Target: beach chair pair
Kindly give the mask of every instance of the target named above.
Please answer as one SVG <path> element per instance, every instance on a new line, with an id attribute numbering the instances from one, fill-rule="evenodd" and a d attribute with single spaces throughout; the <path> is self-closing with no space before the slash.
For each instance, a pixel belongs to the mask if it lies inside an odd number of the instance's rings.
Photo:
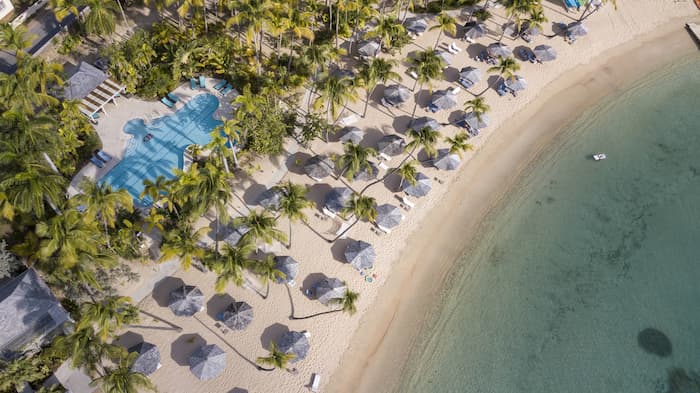
<path id="1" fill-rule="evenodd" d="M 177 96 L 171 92 L 169 93 L 168 93 L 166 97 L 161 98 L 161 102 L 169 108 L 173 108 L 176 103 L 180 100 L 178 96 Z"/>
<path id="2" fill-rule="evenodd" d="M 465 78 L 460 78 L 458 81 L 459 84 L 465 88 L 470 88 L 472 87 L 474 83 L 470 80 Z"/>
<path id="3" fill-rule="evenodd" d="M 105 164 L 111 160 L 112 160 L 112 156 L 105 152 L 101 150 L 95 150 L 93 154 L 94 155 L 90 157 L 90 162 L 99 168 L 103 168 Z"/>
<path id="4" fill-rule="evenodd" d="M 456 55 L 462 51 L 462 49 L 457 46 L 454 42 L 453 42 L 448 45 L 446 45 L 446 47 L 448 51 L 449 52 Z"/>

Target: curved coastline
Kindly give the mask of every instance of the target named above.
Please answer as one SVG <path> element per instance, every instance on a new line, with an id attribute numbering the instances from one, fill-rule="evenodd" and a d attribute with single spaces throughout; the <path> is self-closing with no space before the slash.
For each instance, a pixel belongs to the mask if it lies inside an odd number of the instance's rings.
<path id="1" fill-rule="evenodd" d="M 361 321 L 362 329 L 356 332 L 340 364 L 328 385 L 330 391 L 345 392 L 371 392 L 386 391 L 396 387 L 405 363 L 432 307 L 450 285 L 450 272 L 454 262 L 478 241 L 479 227 L 489 224 L 489 215 L 507 195 L 523 170 L 540 155 L 570 122 L 577 118 L 584 110 L 610 94 L 630 87 L 634 82 L 676 60 L 697 51 L 697 47 L 683 27 L 685 20 L 669 20 L 664 28 L 640 37 L 633 37 L 625 44 L 605 51 L 590 62 L 560 77 L 547 86 L 540 95 L 492 134 L 488 143 L 476 154 L 451 183 L 442 203 L 431 211 L 430 217 L 422 222 L 422 230 L 411 235 L 403 252 L 401 262 L 392 267 L 392 278 L 379 291 L 378 299 Z M 465 248 L 463 239 L 469 239 Z"/>

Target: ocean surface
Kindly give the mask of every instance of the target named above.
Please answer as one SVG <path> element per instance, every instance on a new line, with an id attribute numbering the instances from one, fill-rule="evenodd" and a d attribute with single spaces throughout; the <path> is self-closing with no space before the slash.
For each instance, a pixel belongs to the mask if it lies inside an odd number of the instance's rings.
<path id="1" fill-rule="evenodd" d="M 639 81 L 628 90 L 608 98 L 583 113 L 530 167 L 495 210 L 489 215 L 478 236 L 454 268 L 442 297 L 443 302 L 430 313 L 402 374 L 401 385 L 389 388 L 396 392 L 553 393 L 700 393 L 700 172 L 700 57 L 696 55 Z M 607 152 L 608 160 L 593 162 L 591 153 Z"/>

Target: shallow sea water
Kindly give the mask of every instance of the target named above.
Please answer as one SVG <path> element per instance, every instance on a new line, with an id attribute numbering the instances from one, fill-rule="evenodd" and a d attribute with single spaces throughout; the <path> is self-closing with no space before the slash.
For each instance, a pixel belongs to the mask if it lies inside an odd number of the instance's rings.
<path id="1" fill-rule="evenodd" d="M 700 359 L 700 106 L 700 59 L 696 55 L 641 80 L 631 88 L 592 107 L 562 133 L 556 142 L 536 159 L 502 203 L 489 216 L 476 241 L 457 264 L 443 293 L 444 303 L 434 311 L 412 351 L 412 357 L 402 372 L 402 385 L 387 389 L 402 392 L 585 393 L 700 392 Z M 609 159 L 597 163 L 589 157 L 596 152 L 606 152 Z"/>

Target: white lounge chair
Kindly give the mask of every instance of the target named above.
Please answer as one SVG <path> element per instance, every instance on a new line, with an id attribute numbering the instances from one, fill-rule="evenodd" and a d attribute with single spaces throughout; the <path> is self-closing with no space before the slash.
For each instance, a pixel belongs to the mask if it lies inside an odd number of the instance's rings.
<path id="1" fill-rule="evenodd" d="M 381 230 L 382 231 L 387 234 L 391 233 L 391 230 L 382 226 L 378 224 L 376 224 L 377 228 Z"/>
<path id="2" fill-rule="evenodd" d="M 311 338 L 311 334 L 308 330 L 304 330 L 303 332 L 302 330 L 302 334 L 307 338 Z"/>
<path id="3" fill-rule="evenodd" d="M 391 159 L 391 157 L 384 153 L 379 153 L 379 157 L 384 160 L 386 161 L 390 161 Z"/>
<path id="4" fill-rule="evenodd" d="M 453 87 L 448 89 L 449 93 L 453 95 L 456 95 L 461 92 L 461 88 L 459 87 Z"/>
<path id="5" fill-rule="evenodd" d="M 343 238 L 347 237 L 347 233 L 346 231 L 350 226 L 351 225 L 349 222 L 343 221 L 339 228 L 335 233 L 336 236 L 341 236 L 342 233 L 342 238 Z"/>
<path id="6" fill-rule="evenodd" d="M 410 208 L 411 208 L 415 207 L 415 203 L 408 198 L 408 196 L 403 196 L 402 198 L 402 202 Z"/>
<path id="7" fill-rule="evenodd" d="M 418 76 L 416 72 L 415 71 L 411 71 L 407 74 L 412 77 L 412 78 L 417 80 L 418 78 Z"/>
<path id="8" fill-rule="evenodd" d="M 312 381 L 310 386 L 310 390 L 313 392 L 318 392 L 320 387 L 320 383 L 321 377 L 319 374 L 314 374 L 312 378 Z"/>
<path id="9" fill-rule="evenodd" d="M 459 52 L 454 49 L 451 45 L 447 45 L 449 46 L 446 46 L 448 52 L 455 55 L 459 53 Z"/>
<path id="10" fill-rule="evenodd" d="M 329 210 L 325 207 L 323 207 L 322 211 L 324 215 L 325 215 L 331 218 L 335 218 L 337 217 L 335 213 Z"/>
<path id="11" fill-rule="evenodd" d="M 390 168 L 383 162 L 379 162 L 378 167 L 379 168 L 385 171 L 388 171 Z"/>
<path id="12" fill-rule="evenodd" d="M 457 53 L 459 53 L 463 50 L 457 46 L 456 43 L 452 42 L 449 46 L 451 49 Z"/>

